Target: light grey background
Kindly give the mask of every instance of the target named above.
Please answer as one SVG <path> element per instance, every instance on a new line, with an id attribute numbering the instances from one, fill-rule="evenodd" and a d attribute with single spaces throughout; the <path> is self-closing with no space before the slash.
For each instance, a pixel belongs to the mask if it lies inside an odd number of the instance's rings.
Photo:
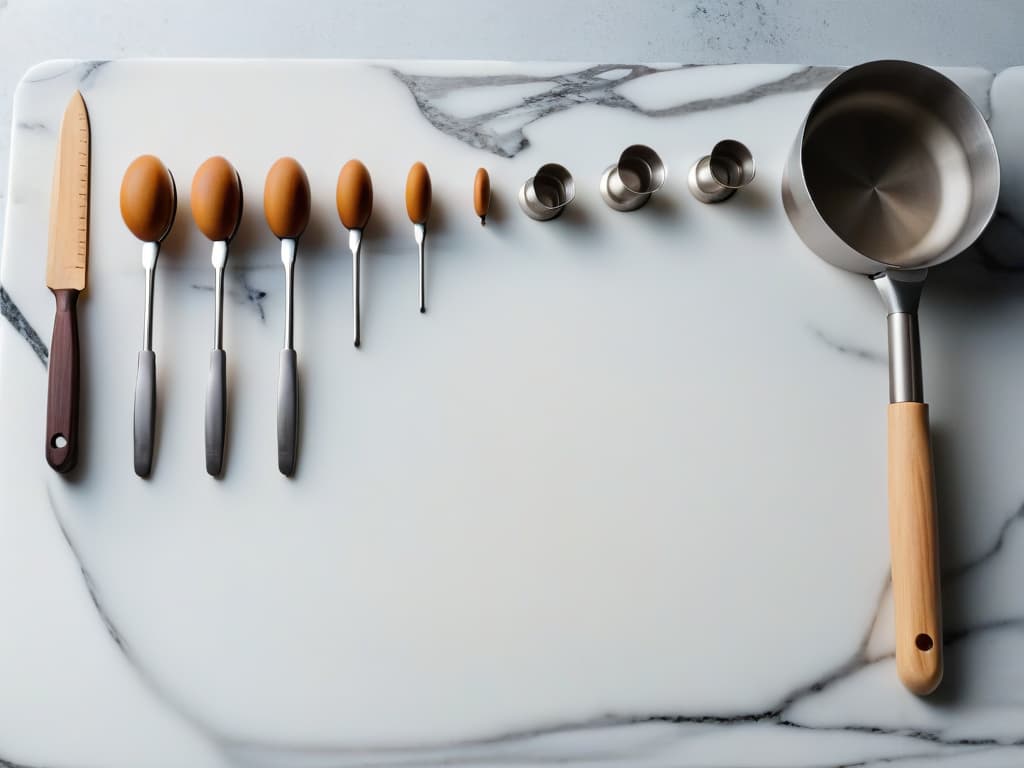
<path id="1" fill-rule="evenodd" d="M 585 61 L 853 63 L 879 57 L 901 57 L 934 64 L 977 64 L 996 70 L 1023 63 L 1024 2 L 1020 0 L 723 0 L 444 0 L 152 0 L 0 0 L 0 200 L 6 199 L 12 96 L 20 75 L 35 62 L 50 58 L 178 57 L 379 57 L 537 59 Z"/>

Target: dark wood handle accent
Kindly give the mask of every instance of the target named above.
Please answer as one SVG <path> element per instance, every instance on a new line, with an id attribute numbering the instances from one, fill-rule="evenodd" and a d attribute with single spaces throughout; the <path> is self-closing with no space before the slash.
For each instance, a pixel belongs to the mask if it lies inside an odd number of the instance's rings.
<path id="1" fill-rule="evenodd" d="M 57 472 L 66 473 L 76 465 L 78 453 L 79 370 L 79 346 L 77 316 L 76 312 L 79 291 L 72 289 L 54 289 L 56 308 L 49 359 L 49 374 L 47 410 L 46 457 L 48 463 Z"/>

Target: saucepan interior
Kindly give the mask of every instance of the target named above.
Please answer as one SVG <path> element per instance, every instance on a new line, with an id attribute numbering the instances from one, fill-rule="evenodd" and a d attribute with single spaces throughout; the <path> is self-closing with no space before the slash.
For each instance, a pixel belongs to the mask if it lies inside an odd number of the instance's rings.
<path id="1" fill-rule="evenodd" d="M 818 236 L 811 245 L 825 258 L 854 271 L 875 272 L 887 267 L 905 269 L 932 266 L 952 258 L 977 239 L 994 212 L 999 186 L 998 160 L 993 140 L 983 116 L 968 96 L 946 77 L 927 67 L 900 61 L 878 61 L 852 68 L 838 76 L 814 102 L 798 139 L 799 157 L 807 197 L 821 221 L 841 243 L 832 248 Z M 851 261 L 847 249 L 864 258 Z"/>

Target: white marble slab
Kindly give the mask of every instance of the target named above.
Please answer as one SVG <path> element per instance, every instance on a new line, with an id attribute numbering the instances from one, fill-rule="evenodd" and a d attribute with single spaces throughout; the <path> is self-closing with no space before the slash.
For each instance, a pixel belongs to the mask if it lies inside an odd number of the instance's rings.
<path id="1" fill-rule="evenodd" d="M 792 66 L 698 68 L 429 62 L 124 61 L 49 63 L 31 71 L 18 91 L 1 284 L 5 322 L 0 331 L 0 538 L 13 543 L 0 590 L 7 622 L 0 638 L 0 765 L 381 766 L 469 765 L 696 766 L 914 765 L 1007 766 L 1024 762 L 1024 572 L 1019 453 L 1023 359 L 1015 339 L 1024 319 L 1019 148 L 1024 96 L 1021 71 L 950 70 L 991 117 L 1004 158 L 1006 202 L 983 244 L 930 277 L 922 312 L 926 395 L 933 409 L 945 579 L 947 681 L 928 701 L 907 694 L 893 673 L 885 497 L 885 340 L 882 308 L 869 282 L 820 263 L 790 229 L 779 199 L 780 168 L 805 109 L 833 70 Z M 83 352 L 83 460 L 72 478 L 54 476 L 42 459 L 46 351 L 53 301 L 43 282 L 50 180 L 58 120 L 74 88 L 83 89 L 93 124 L 92 235 L 88 293 L 80 305 Z M 160 154 L 179 180 L 179 219 L 158 265 L 155 346 L 159 368 L 160 428 L 154 478 L 140 481 L 131 470 L 131 401 L 142 318 L 139 250 L 116 210 L 121 172 L 141 152 Z M 236 163 L 246 190 L 246 214 L 229 263 L 226 329 L 231 399 L 227 472 L 219 481 L 204 474 L 202 408 L 213 315 L 208 246 L 190 220 L 187 189 L 195 167 L 216 152 Z M 299 248 L 296 321 L 304 409 L 298 475 L 289 481 L 276 473 L 274 410 L 284 296 L 276 243 L 262 219 L 262 177 L 277 155 L 294 154 L 310 172 L 314 219 Z M 349 260 L 332 193 L 338 168 L 357 155 L 374 174 L 375 206 L 364 249 L 364 349 L 351 348 Z M 643 211 L 617 214 L 600 202 L 596 181 L 623 146 L 650 143 L 669 163 L 669 183 Z M 700 206 L 685 189 L 687 166 L 726 136 L 745 140 L 759 161 L 756 182 L 723 206 Z M 426 317 L 417 313 L 415 249 L 401 194 L 409 164 L 425 160 L 435 180 Z M 560 161 L 576 174 L 578 199 L 559 221 L 534 223 L 515 208 L 517 186 L 545 161 Z M 485 229 L 473 217 L 470 185 L 479 164 L 491 170 L 496 209 Z"/>

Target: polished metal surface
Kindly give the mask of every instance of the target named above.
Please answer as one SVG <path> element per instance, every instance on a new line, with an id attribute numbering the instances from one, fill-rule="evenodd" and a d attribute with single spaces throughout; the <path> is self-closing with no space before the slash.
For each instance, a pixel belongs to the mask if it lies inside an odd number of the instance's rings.
<path id="1" fill-rule="evenodd" d="M 293 331 L 294 325 L 294 268 L 297 244 L 296 239 L 284 238 L 281 241 L 281 260 L 284 267 L 286 284 L 285 291 L 285 314 L 284 349 L 294 349 Z"/>
<path id="2" fill-rule="evenodd" d="M 878 291 L 888 314 L 901 313 L 915 314 L 918 309 L 923 285 L 928 272 L 925 268 L 915 270 L 887 270 L 872 276 L 872 280 Z"/>
<path id="3" fill-rule="evenodd" d="M 219 267 L 215 269 L 215 285 L 214 289 L 215 297 L 215 332 L 214 349 L 222 349 L 223 343 L 223 317 L 224 267 Z"/>
<path id="4" fill-rule="evenodd" d="M 889 270 L 873 277 L 873 281 L 880 294 L 887 311 L 887 323 L 889 358 L 889 386 L 891 403 L 908 402 L 924 402 L 918 319 L 917 312 L 927 270 Z"/>
<path id="5" fill-rule="evenodd" d="M 729 198 L 738 190 L 747 185 L 754 179 L 756 171 L 755 161 L 751 152 L 744 144 L 735 140 L 724 140 L 717 143 L 710 154 L 699 159 L 691 168 L 688 174 L 688 187 L 695 198 L 704 203 L 720 202 Z"/>
<path id="6" fill-rule="evenodd" d="M 354 346 L 359 348 L 360 344 L 361 291 L 361 251 L 362 229 L 352 229 L 349 233 L 349 245 L 352 256 L 353 323 Z"/>
<path id="7" fill-rule="evenodd" d="M 994 212 L 999 189 L 999 164 L 993 139 L 983 116 L 968 96 L 951 81 L 928 67 L 901 61 L 878 61 L 854 67 L 838 75 L 817 97 L 797 135 L 786 166 L 783 181 L 783 201 L 792 224 L 806 244 L 821 257 L 843 269 L 873 275 L 886 268 L 907 269 L 934 266 L 956 256 L 979 236 Z"/>
<path id="8" fill-rule="evenodd" d="M 663 186 L 667 176 L 667 170 L 659 155 L 650 147 L 643 145 L 632 145 L 622 152 L 616 164 L 608 167 L 603 174 L 599 183 L 599 189 L 602 197 L 609 206 L 618 211 L 630 211 L 640 208 L 649 200 L 652 194 Z"/>
<path id="9" fill-rule="evenodd" d="M 279 471 L 286 476 L 291 476 L 295 469 L 296 457 L 298 410 L 297 359 L 294 347 L 294 269 L 297 247 L 297 240 L 292 238 L 281 238 L 281 259 L 285 273 L 285 320 L 284 337 L 279 374 L 277 419 L 278 461 Z"/>
<path id="10" fill-rule="evenodd" d="M 156 387 L 155 353 L 150 349 L 139 351 L 133 417 L 134 470 L 139 477 L 148 477 L 152 468 L 155 438 Z"/>
<path id="11" fill-rule="evenodd" d="M 207 472 L 212 476 L 219 476 L 223 465 L 226 415 L 226 354 L 223 348 L 223 313 L 224 271 L 228 255 L 228 241 L 215 241 L 212 246 L 211 262 L 215 270 L 215 322 L 214 347 L 211 351 L 206 400 L 205 425 L 205 447 Z"/>
<path id="12" fill-rule="evenodd" d="M 160 246 L 159 242 L 147 242 L 142 244 L 142 263 L 145 273 L 145 290 L 144 331 L 143 350 L 152 350 L 153 303 L 154 295 L 155 272 Z"/>
<path id="13" fill-rule="evenodd" d="M 155 355 L 152 349 L 153 333 L 153 309 L 156 267 L 159 253 L 160 241 L 142 243 L 142 263 L 145 273 L 145 300 L 143 349 L 139 352 L 133 416 L 134 466 L 137 476 L 148 477 L 152 467 L 154 443 L 156 386 Z M 170 224 L 164 234 L 170 229 Z"/>
<path id="14" fill-rule="evenodd" d="M 919 330 L 917 314 L 901 313 L 894 313 L 887 316 L 887 327 L 889 358 L 889 386 L 891 403 L 911 402 L 924 403 Z"/>
<path id="15" fill-rule="evenodd" d="M 425 248 L 426 226 L 422 223 L 418 223 L 414 225 L 414 237 L 418 247 L 419 275 L 419 313 L 426 313 L 425 290 Z"/>
<path id="16" fill-rule="evenodd" d="M 209 475 L 219 476 L 223 468 L 226 427 L 227 394 L 226 385 L 226 353 L 222 348 L 211 349 L 207 388 L 204 431 L 206 468 Z"/>
<path id="17" fill-rule="evenodd" d="M 567 169 L 559 164 L 550 163 L 542 166 L 535 175 L 526 181 L 519 190 L 518 198 L 521 209 L 531 218 L 541 221 L 556 218 L 575 197 L 575 187 L 573 177 Z"/>
<path id="18" fill-rule="evenodd" d="M 890 401 L 923 401 L 916 311 L 927 268 L 953 258 L 978 238 L 993 215 L 999 192 L 999 164 L 994 142 L 986 121 L 969 97 L 946 77 L 927 67 L 903 61 L 876 61 L 854 67 L 838 75 L 815 100 L 797 136 L 784 172 L 782 190 L 785 209 L 797 233 L 818 256 L 841 268 L 873 276 L 887 308 L 890 356 Z"/>
<path id="19" fill-rule="evenodd" d="M 215 302 L 215 320 L 214 349 L 221 349 L 223 342 L 223 275 L 228 253 L 228 241 L 215 241 L 212 247 L 211 262 L 215 270 L 215 284 L 214 288 Z"/>
<path id="20" fill-rule="evenodd" d="M 299 412 L 297 362 L 297 355 L 294 349 L 289 348 L 281 350 L 278 391 L 277 428 L 278 466 L 280 473 L 289 477 L 294 474 L 297 461 L 297 436 Z"/>

